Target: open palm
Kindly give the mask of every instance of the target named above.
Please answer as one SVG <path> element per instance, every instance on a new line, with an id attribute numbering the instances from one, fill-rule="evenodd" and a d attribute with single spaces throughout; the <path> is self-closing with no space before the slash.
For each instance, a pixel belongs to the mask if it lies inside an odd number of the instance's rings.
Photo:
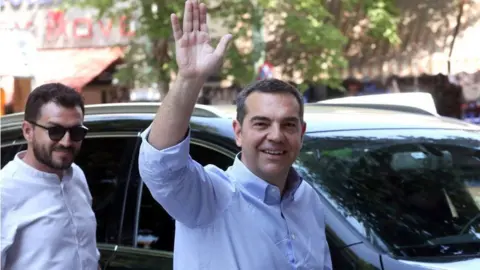
<path id="1" fill-rule="evenodd" d="M 215 50 L 210 44 L 210 38 L 207 25 L 207 13 L 205 4 L 200 4 L 195 0 L 187 0 L 185 4 L 185 8 L 183 20 L 183 32 L 180 26 L 178 17 L 174 14 L 171 15 L 171 20 L 176 46 L 176 58 L 179 69 L 179 74 L 185 78 L 205 78 L 212 74 L 221 65 L 228 43 L 231 39 L 231 35 L 224 35 Z"/>

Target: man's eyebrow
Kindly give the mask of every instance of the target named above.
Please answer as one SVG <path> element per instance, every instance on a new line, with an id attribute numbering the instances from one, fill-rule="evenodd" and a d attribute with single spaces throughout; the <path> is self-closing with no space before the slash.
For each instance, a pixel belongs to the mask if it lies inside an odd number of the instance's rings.
<path id="1" fill-rule="evenodd" d="M 291 116 L 293 117 L 286 117 L 282 119 L 282 121 L 287 122 L 299 122 L 300 120 L 300 118 L 299 117 L 295 117 Z"/>
<path id="2" fill-rule="evenodd" d="M 250 120 L 251 122 L 256 121 L 271 121 L 271 119 L 267 117 L 263 116 L 253 116 Z"/>
<path id="3" fill-rule="evenodd" d="M 62 125 L 56 122 L 52 121 L 47 121 L 47 123 L 45 124 L 49 125 L 58 126 L 62 126 Z"/>
<path id="4" fill-rule="evenodd" d="M 269 122 L 273 121 L 269 118 L 264 116 L 253 116 L 250 120 L 251 122 L 256 121 L 263 121 Z M 296 122 L 300 121 L 300 119 L 299 117 L 291 116 L 290 117 L 286 117 L 281 119 L 282 122 Z"/>
<path id="5" fill-rule="evenodd" d="M 45 124 L 54 126 L 67 127 L 73 127 L 80 126 L 84 125 L 82 123 L 78 123 L 70 126 L 65 126 L 59 123 L 53 121 L 49 121 Z"/>

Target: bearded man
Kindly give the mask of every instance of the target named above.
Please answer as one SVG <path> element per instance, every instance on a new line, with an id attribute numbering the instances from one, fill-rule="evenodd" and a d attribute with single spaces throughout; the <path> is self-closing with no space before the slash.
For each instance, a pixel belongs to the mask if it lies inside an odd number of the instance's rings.
<path id="1" fill-rule="evenodd" d="M 58 83 L 43 84 L 33 90 L 28 97 L 22 127 L 23 135 L 28 145 L 27 150 L 19 153 L 1 171 L 0 189 L 1 209 L 1 242 L 1 269 L 12 270 L 81 270 L 98 268 L 99 253 L 96 244 L 96 218 L 91 206 L 92 198 L 83 171 L 73 163 L 88 130 L 83 124 L 84 116 L 84 104 L 82 96 L 72 88 Z"/>

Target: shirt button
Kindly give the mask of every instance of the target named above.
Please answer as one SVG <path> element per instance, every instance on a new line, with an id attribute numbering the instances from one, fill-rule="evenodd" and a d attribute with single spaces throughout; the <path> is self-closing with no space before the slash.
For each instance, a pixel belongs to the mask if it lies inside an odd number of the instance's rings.
<path id="1" fill-rule="evenodd" d="M 292 241 L 293 240 L 295 240 L 295 234 L 291 234 Z"/>

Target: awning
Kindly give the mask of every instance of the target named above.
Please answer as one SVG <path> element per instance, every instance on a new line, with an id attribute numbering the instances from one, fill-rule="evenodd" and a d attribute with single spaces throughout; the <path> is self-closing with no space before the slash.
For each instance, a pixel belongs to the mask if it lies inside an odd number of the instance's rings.
<path id="1" fill-rule="evenodd" d="M 37 86 L 45 83 L 58 82 L 79 90 L 87 84 L 115 61 L 124 56 L 123 49 L 117 47 L 111 48 L 93 48 L 57 49 L 39 50 L 37 56 L 37 70 L 35 78 L 35 83 Z"/>

